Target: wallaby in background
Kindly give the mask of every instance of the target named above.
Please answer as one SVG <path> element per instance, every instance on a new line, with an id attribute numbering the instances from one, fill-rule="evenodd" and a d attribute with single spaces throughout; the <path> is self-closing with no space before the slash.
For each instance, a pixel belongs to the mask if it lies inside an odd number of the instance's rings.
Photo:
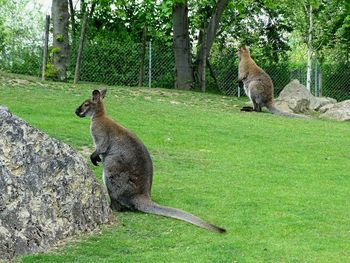
<path id="1" fill-rule="evenodd" d="M 242 47 L 236 52 L 240 60 L 239 65 L 239 76 L 238 80 L 243 82 L 245 92 L 253 104 L 253 108 L 248 106 L 243 107 L 240 111 L 252 111 L 261 112 L 262 107 L 266 107 L 270 112 L 274 114 L 292 117 L 304 117 L 306 116 L 290 113 L 284 112 L 280 110 L 275 107 L 273 99 L 274 93 L 274 86 L 272 81 L 269 75 L 261 68 L 257 65 L 250 55 L 250 51 L 248 47 Z"/>
<path id="2" fill-rule="evenodd" d="M 75 111 L 76 115 L 80 117 L 91 116 L 91 134 L 94 142 L 95 150 L 90 157 L 91 161 L 95 165 L 102 161 L 103 165 L 103 176 L 111 201 L 111 208 L 118 211 L 129 210 L 136 210 L 148 213 L 179 219 L 207 229 L 216 232 L 222 233 L 227 230 L 208 223 L 193 215 L 178 209 L 158 205 L 151 200 L 151 192 L 153 172 L 152 160 L 148 151 L 142 142 L 131 132 L 107 116 L 105 112 L 104 104 L 102 100 L 105 96 L 107 90 L 94 90 L 92 93 L 92 98 L 84 101 Z"/>

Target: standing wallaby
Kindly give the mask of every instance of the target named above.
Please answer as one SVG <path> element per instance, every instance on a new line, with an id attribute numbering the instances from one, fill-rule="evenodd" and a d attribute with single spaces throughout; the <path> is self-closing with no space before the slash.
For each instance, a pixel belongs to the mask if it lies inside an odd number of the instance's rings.
<path id="1" fill-rule="evenodd" d="M 248 106 L 243 107 L 240 111 L 253 111 L 260 112 L 264 106 L 273 114 L 286 116 L 293 117 L 306 117 L 301 115 L 289 113 L 281 111 L 275 107 L 273 99 L 274 93 L 274 86 L 272 81 L 270 77 L 263 69 L 259 67 L 251 57 L 250 52 L 248 47 L 241 47 L 237 52 L 238 57 L 240 58 L 239 67 L 239 76 L 238 80 L 243 82 L 245 92 L 253 104 L 253 108 Z"/>
<path id="2" fill-rule="evenodd" d="M 132 133 L 106 115 L 103 100 L 107 90 L 94 90 L 92 93 L 92 98 L 84 101 L 81 106 L 77 108 L 75 112 L 78 117 L 91 116 L 91 134 L 94 142 L 95 150 L 90 157 L 91 161 L 95 165 L 102 161 L 103 165 L 103 176 L 111 201 L 111 208 L 118 211 L 129 210 L 135 210 L 179 219 L 207 229 L 216 232 L 222 233 L 226 231 L 225 229 L 212 225 L 193 215 L 178 209 L 161 206 L 152 201 L 150 196 L 152 183 L 153 169 L 152 161 L 149 152 L 141 141 Z"/>

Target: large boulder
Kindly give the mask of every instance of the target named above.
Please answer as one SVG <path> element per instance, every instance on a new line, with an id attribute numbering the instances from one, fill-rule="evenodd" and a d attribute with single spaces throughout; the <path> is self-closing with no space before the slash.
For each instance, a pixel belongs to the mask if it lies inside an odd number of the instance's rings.
<path id="1" fill-rule="evenodd" d="M 335 99 L 327 97 L 315 97 L 308 91 L 304 85 L 300 83 L 297 79 L 290 81 L 281 92 L 279 96 L 276 100 L 276 105 L 283 105 L 287 104 L 289 109 L 296 113 L 300 113 L 310 111 L 319 111 L 322 107 L 336 103 Z"/>
<path id="2" fill-rule="evenodd" d="M 341 102 L 335 104 L 334 103 L 332 107 L 329 107 L 325 113 L 321 114 L 320 117 L 331 119 L 334 119 L 342 121 L 349 121 L 350 119 L 350 100 L 346 100 Z M 322 109 L 326 107 L 321 108 Z"/>
<path id="3" fill-rule="evenodd" d="M 57 241 L 75 234 L 94 230 L 100 224 L 107 223 L 111 218 L 111 211 L 108 204 L 105 193 L 96 180 L 93 174 L 82 157 L 71 147 L 52 138 L 31 126 L 19 118 L 13 115 L 4 107 L 0 107 L 0 239 L 0 259 L 10 259 L 15 256 L 47 249 L 54 245 Z"/>
<path id="4" fill-rule="evenodd" d="M 310 102 L 310 98 L 311 94 L 310 93 L 299 81 L 295 79 L 288 84 L 286 86 L 281 92 L 276 100 L 277 102 L 282 101 L 286 102 L 291 110 L 296 113 L 301 113 L 306 112 L 309 110 Z"/>

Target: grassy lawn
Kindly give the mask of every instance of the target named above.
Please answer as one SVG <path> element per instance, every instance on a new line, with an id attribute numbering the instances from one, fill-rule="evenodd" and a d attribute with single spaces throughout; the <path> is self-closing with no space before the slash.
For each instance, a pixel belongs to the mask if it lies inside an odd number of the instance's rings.
<path id="1" fill-rule="evenodd" d="M 154 161 L 153 199 L 161 204 L 180 208 L 227 229 L 227 234 L 217 234 L 177 220 L 139 213 L 115 213 L 116 222 L 111 225 L 101 227 L 100 233 L 77 237 L 65 246 L 47 253 L 21 257 L 18 261 L 27 262 L 280 262 L 350 262 L 350 148 L 349 123 L 313 119 L 307 120 L 278 117 L 269 114 L 241 113 L 238 108 L 245 102 L 232 97 L 164 89 L 110 87 L 105 100 L 108 114 L 137 134 L 149 149 Z M 0 105 L 7 105 L 12 112 L 52 136 L 61 140 L 86 154 L 92 151 L 92 143 L 89 132 L 89 119 L 80 119 L 74 115 L 75 108 L 90 95 L 92 90 L 101 86 L 89 84 L 73 85 L 49 82 L 38 83 L 34 78 L 23 82 L 15 80 L 19 76 L 0 75 Z M 93 167 L 96 177 L 101 181 L 101 169 Z"/>

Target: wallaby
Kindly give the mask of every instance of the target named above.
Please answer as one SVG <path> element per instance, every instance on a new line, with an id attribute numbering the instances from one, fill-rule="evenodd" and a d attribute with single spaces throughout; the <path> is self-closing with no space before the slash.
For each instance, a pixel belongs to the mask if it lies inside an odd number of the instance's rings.
<path id="1" fill-rule="evenodd" d="M 153 167 L 150 155 L 144 144 L 131 132 L 107 116 L 105 110 L 103 99 L 106 94 L 106 90 L 94 90 L 92 93 L 92 98 L 84 101 L 75 111 L 76 115 L 80 117 L 91 116 L 91 124 L 90 128 L 95 148 L 95 150 L 90 157 L 92 163 L 96 166 L 102 161 L 103 165 L 103 176 L 111 201 L 111 208 L 118 211 L 133 210 L 170 217 L 182 220 L 212 231 L 222 233 L 226 231 L 225 229 L 208 223 L 197 217 L 181 210 L 169 207 L 161 206 L 151 200 L 151 192 L 153 172 Z"/>
<path id="2" fill-rule="evenodd" d="M 284 112 L 280 110 L 275 107 L 273 98 L 274 92 L 274 86 L 272 81 L 269 75 L 261 68 L 257 65 L 250 55 L 250 51 L 248 47 L 242 47 L 236 52 L 240 60 L 239 65 L 239 75 L 238 80 L 243 82 L 245 92 L 253 104 L 253 107 L 246 106 L 241 109 L 241 111 L 253 111 L 260 112 L 264 106 L 272 113 L 277 115 L 281 115 L 291 117 L 300 117 L 305 118 L 306 116 L 290 113 Z"/>

